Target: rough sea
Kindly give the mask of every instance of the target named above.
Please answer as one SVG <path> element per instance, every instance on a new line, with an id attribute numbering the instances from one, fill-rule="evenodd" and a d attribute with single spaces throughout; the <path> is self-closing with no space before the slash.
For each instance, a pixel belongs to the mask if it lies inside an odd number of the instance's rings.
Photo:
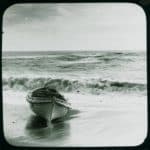
<path id="1" fill-rule="evenodd" d="M 114 92 L 112 91 L 121 92 L 144 92 L 146 89 L 146 53 L 142 52 L 117 52 L 113 51 L 109 52 L 105 51 L 73 51 L 65 51 L 61 52 L 61 51 L 43 52 L 4 52 L 2 62 L 3 84 L 3 90 L 29 90 L 40 87 L 44 86 L 46 83 L 50 87 L 54 88 L 60 91 L 67 92 L 77 92 L 95 94 L 99 94 L 103 92 Z"/>

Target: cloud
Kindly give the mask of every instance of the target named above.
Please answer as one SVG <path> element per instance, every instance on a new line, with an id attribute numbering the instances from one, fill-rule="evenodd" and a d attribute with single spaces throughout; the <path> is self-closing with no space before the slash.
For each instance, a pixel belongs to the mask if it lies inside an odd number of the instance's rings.
<path id="1" fill-rule="evenodd" d="M 3 30 L 4 28 L 3 43 L 3 48 L 7 50 L 10 49 L 14 50 L 25 49 L 23 50 L 32 49 L 34 50 L 43 49 L 81 49 L 81 48 L 86 49 L 145 49 L 146 45 L 145 43 L 146 39 L 146 25 L 145 16 L 141 8 L 140 9 L 132 4 L 104 4 L 67 4 L 20 4 L 12 6 L 5 12 L 4 19 Z"/>
<path id="2" fill-rule="evenodd" d="M 15 4 L 17 5 L 13 5 L 6 10 L 4 14 L 4 24 L 7 26 L 13 25 L 21 23 L 23 23 L 28 20 L 33 22 L 36 21 L 41 21 L 45 20 L 51 16 L 51 18 L 61 15 L 61 12 L 59 10 L 59 6 L 54 4 L 49 5 L 45 4 Z"/>

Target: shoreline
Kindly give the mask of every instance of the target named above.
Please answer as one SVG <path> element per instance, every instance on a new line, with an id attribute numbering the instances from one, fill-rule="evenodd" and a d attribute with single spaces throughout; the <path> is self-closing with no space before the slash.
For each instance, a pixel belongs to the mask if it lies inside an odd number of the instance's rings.
<path id="1" fill-rule="evenodd" d="M 47 147 L 52 146 L 56 147 L 67 146 L 107 146 L 134 146 L 142 143 L 147 133 L 147 103 L 144 97 L 130 97 L 130 101 L 126 95 L 123 97 L 114 95 L 114 97 L 109 95 L 103 95 L 99 96 L 75 94 L 63 94 L 69 99 L 72 105 L 72 109 L 69 113 L 64 119 L 57 122 L 52 122 L 52 126 L 51 126 L 34 115 L 27 104 L 28 103 L 16 104 L 9 103 L 4 102 L 3 105 L 4 131 L 6 139 L 10 144 L 20 146 L 30 146 Z M 25 92 L 22 96 L 18 93 L 19 100 L 23 101 Z M 7 97 L 9 100 L 12 93 L 9 95 L 5 95 L 5 101 Z"/>

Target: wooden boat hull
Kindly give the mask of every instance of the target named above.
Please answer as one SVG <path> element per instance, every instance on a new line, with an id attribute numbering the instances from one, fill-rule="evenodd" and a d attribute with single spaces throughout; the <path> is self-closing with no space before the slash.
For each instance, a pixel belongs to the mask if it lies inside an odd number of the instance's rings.
<path id="1" fill-rule="evenodd" d="M 59 104 L 55 103 L 30 103 L 30 107 L 33 112 L 37 115 L 45 119 L 50 121 L 58 118 L 64 117 L 67 113 L 69 109 L 69 108 Z"/>
<path id="2" fill-rule="evenodd" d="M 45 119 L 50 121 L 61 117 L 64 117 L 67 113 L 70 108 L 70 103 L 69 103 L 66 101 L 56 98 L 48 99 L 36 97 L 31 97 L 31 93 L 29 93 L 26 100 L 29 102 L 31 110 L 37 115 Z"/>

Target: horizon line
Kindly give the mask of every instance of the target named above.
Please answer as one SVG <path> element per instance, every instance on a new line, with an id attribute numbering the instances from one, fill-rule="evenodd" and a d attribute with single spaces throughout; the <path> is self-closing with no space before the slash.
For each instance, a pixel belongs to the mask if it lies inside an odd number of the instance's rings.
<path id="1" fill-rule="evenodd" d="M 57 52 L 71 51 L 85 51 L 83 52 L 88 51 L 102 51 L 100 52 L 107 51 L 132 51 L 130 52 L 134 51 L 132 52 L 138 51 L 136 52 L 143 51 L 144 52 L 145 51 L 146 53 L 146 49 L 144 50 L 137 49 L 139 50 L 135 49 L 137 50 L 133 49 L 135 50 L 124 50 L 126 49 L 118 50 L 120 49 L 116 50 L 108 50 L 110 49 L 106 50 L 91 50 L 93 49 L 89 50 L 91 49 L 85 50 L 81 49 L 75 50 L 71 50 L 67 49 L 65 50 L 4 50 L 6 51 L 2 50 L 2 54 L 4 52 L 43 52 L 41 51 L 46 52 L 55 52 L 59 51 Z"/>

